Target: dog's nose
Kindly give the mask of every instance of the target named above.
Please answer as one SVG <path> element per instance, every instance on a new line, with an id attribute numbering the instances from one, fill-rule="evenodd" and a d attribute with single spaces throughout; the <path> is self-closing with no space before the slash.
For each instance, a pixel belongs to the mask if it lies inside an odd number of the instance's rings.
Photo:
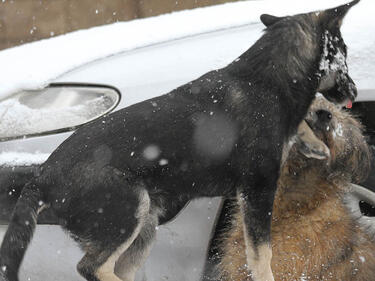
<path id="1" fill-rule="evenodd" d="M 331 112 L 324 110 L 318 110 L 317 112 L 316 110 L 317 121 L 317 125 L 322 127 L 328 125 L 332 118 L 332 116 Z"/>

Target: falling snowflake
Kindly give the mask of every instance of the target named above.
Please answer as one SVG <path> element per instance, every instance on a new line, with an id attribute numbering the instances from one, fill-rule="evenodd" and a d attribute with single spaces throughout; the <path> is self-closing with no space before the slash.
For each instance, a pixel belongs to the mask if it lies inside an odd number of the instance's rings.
<path id="1" fill-rule="evenodd" d="M 162 166 L 167 165 L 168 164 L 168 160 L 166 159 L 162 159 L 159 161 L 159 165 Z"/>

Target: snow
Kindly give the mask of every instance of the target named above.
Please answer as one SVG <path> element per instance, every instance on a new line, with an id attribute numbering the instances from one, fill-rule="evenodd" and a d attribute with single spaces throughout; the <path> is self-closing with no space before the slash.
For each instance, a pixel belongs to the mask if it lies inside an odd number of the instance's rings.
<path id="1" fill-rule="evenodd" d="M 158 158 L 161 152 L 159 147 L 156 145 L 148 145 L 143 151 L 143 157 L 148 160 L 150 161 L 154 160 Z"/>
<path id="2" fill-rule="evenodd" d="M 19 152 L 4 152 L 0 153 L 0 166 L 7 166 L 11 167 L 18 166 L 28 166 L 36 164 L 40 164 L 46 161 L 50 154 L 46 153 L 41 153 L 37 152 L 33 153 Z"/>
<path id="3" fill-rule="evenodd" d="M 335 72 L 339 70 L 344 71 L 342 72 L 348 74 L 348 70 L 346 64 L 346 60 L 345 56 L 340 49 L 334 47 L 332 43 L 332 41 L 336 41 L 340 40 L 336 37 L 334 39 L 328 30 L 326 30 L 324 36 L 324 44 L 323 55 L 322 59 L 320 63 L 319 69 L 325 72 L 326 76 L 329 72 Z M 333 55 L 332 53 L 334 50 L 338 53 L 334 54 L 332 63 L 331 64 L 328 57 Z M 331 50 L 331 53 L 328 51 Z"/>
<path id="4" fill-rule="evenodd" d="M 0 114 L 1 118 L 0 129 L 0 137 L 3 138 L 39 133 L 67 127 L 73 127 L 88 122 L 107 110 L 112 104 L 103 96 L 87 101 L 82 104 L 78 104 L 74 106 L 69 105 L 56 107 L 51 106 L 51 107 L 43 109 L 39 108 L 33 108 L 22 103 L 16 98 L 6 100 L 0 103 Z"/>
<path id="5" fill-rule="evenodd" d="M 275 14 L 279 16 L 333 7 L 348 2 L 340 0 L 330 0 L 304 1 L 291 0 L 281 1 L 274 0 L 270 1 L 245 1 L 192 10 L 177 12 L 156 17 L 112 24 L 79 31 L 5 50 L 0 52 L 0 62 L 3 67 L 0 70 L 0 100 L 23 89 L 40 89 L 63 74 L 90 62 L 119 53 L 159 43 L 195 35 L 259 22 L 259 14 L 264 13 Z M 357 42 L 364 51 L 364 56 L 373 58 L 372 50 L 375 46 L 373 31 L 375 26 L 371 12 L 375 10 L 375 3 L 371 0 L 362 0 L 348 15 L 346 20 L 351 25 L 344 25 L 343 31 L 352 37 L 358 38 Z M 370 69 L 362 69 L 363 75 L 368 75 L 373 72 L 374 67 L 370 65 L 371 60 L 367 60 L 364 66 L 370 66 Z M 363 56 L 356 53 L 355 61 Z M 361 68 L 365 68 L 362 63 Z"/>
<path id="6" fill-rule="evenodd" d="M 338 135 L 340 137 L 344 136 L 343 135 L 343 132 L 342 123 L 338 123 L 336 128 L 333 132 L 333 136 L 336 137 Z"/>
<path id="7" fill-rule="evenodd" d="M 153 18 L 109 25 L 76 32 L 10 49 L 0 52 L 0 61 L 3 66 L 0 70 L 0 100 L 21 89 L 35 89 L 40 88 L 69 71 L 93 61 L 120 53 L 168 41 L 237 26 L 259 23 L 259 14 L 264 13 L 276 14 L 280 16 L 330 7 L 341 4 L 347 1 L 246 1 L 207 8 L 180 12 Z M 214 203 L 209 211 L 207 207 L 207 201 L 195 201 L 186 208 L 173 223 L 159 227 L 157 240 L 144 267 L 139 270 L 137 280 L 183 280 L 188 281 L 199 280 L 213 223 L 216 212 L 219 202 Z M 31 246 L 27 253 L 21 272 L 21 280 L 82 280 L 75 271 L 76 264 L 83 254 L 69 237 L 55 226 L 38 226 Z M 354 79 L 361 78 L 360 85 L 374 85 L 375 47 L 373 12 L 375 4 L 373 0 L 362 0 L 348 15 L 343 27 L 343 35 L 349 47 L 349 70 Z M 154 84 L 131 88 L 128 81 L 135 81 L 134 77 L 121 72 L 127 86 L 125 93 L 127 103 L 136 101 L 128 98 L 132 95 L 144 100 L 145 95 L 159 94 L 165 92 L 163 87 L 176 86 L 180 81 L 173 81 L 169 85 L 163 80 L 170 68 L 158 68 L 158 75 L 152 70 L 153 79 L 163 85 Z M 0 165 L 30 165 L 44 162 L 50 154 L 36 153 L 0 153 Z M 135 60 L 131 70 L 135 76 L 139 76 L 137 65 L 146 63 L 145 54 L 132 53 L 129 60 Z M 50 143 L 43 138 L 43 146 L 30 144 L 31 149 L 53 150 L 56 142 L 55 138 L 65 138 L 66 136 L 54 136 L 48 149 L 44 147 Z M 143 152 L 144 157 L 159 157 L 155 144 L 149 144 L 152 148 Z M 17 146 L 24 148 L 26 140 L 22 144 L 17 141 L 1 144 L 8 149 L 13 149 Z M 113 76 L 112 69 L 114 62 L 110 61 L 100 76 Z M 256 32 L 243 36 L 250 42 L 257 36 L 261 25 L 256 25 Z M 195 76 L 198 71 L 194 68 L 182 68 L 178 70 Z M 216 55 L 215 50 L 210 50 L 217 57 L 218 65 L 227 59 Z M 224 40 L 231 40 L 231 31 L 226 31 Z M 168 159 L 162 159 L 161 164 L 168 165 Z M 0 240 L 3 232 L 5 227 L 0 227 Z M 165 46 L 162 52 L 171 52 Z M 216 45 L 228 52 L 222 45 Z M 202 52 L 201 48 L 192 52 Z M 177 56 L 187 56 L 181 52 Z"/>

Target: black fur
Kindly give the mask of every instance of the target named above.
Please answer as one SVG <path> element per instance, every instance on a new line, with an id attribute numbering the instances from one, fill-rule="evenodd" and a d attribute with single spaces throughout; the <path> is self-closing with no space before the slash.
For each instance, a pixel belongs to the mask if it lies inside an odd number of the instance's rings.
<path id="1" fill-rule="evenodd" d="M 155 222 L 150 218 L 157 218 L 158 224 L 163 223 L 173 218 L 188 201 L 202 196 L 221 196 L 241 192 L 245 201 L 245 223 L 255 248 L 270 241 L 270 222 L 273 200 L 279 173 L 281 154 L 284 142 L 295 133 L 298 125 L 305 115 L 320 83 L 320 77 L 325 74 L 318 68 L 322 58 L 322 37 L 328 26 L 312 13 L 283 18 L 268 27 L 262 37 L 247 51 L 227 67 L 213 71 L 164 95 L 136 104 L 95 121 L 79 129 L 58 148 L 41 167 L 39 176 L 25 186 L 22 197 L 17 203 L 13 217 L 0 251 L 0 266 L 6 266 L 5 279 L 15 281 L 19 266 L 35 225 L 35 219 L 28 226 L 22 223 L 34 217 L 39 201 L 53 210 L 65 228 L 75 237 L 87 254 L 78 266 L 79 272 L 88 280 L 100 280 L 96 271 L 122 243 L 131 239 L 137 225 L 148 226 Z M 145 199 L 144 190 L 148 194 L 150 201 L 149 209 L 150 219 L 137 214 L 141 200 Z M 343 92 L 343 99 L 354 97 L 347 92 Z M 336 26 L 330 33 L 338 34 Z"/>

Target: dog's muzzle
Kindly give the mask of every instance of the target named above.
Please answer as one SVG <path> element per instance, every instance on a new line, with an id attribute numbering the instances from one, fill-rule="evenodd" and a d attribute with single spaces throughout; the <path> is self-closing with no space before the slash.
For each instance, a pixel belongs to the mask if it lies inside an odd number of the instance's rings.
<path id="1" fill-rule="evenodd" d="M 334 73 L 330 73 L 329 75 L 322 78 L 319 85 L 318 92 L 321 92 L 325 98 L 334 103 L 344 106 L 350 101 L 353 102 L 357 96 L 357 88 L 354 82 L 348 74 L 340 71 Z"/>
<path id="2" fill-rule="evenodd" d="M 318 130 L 316 129 L 323 131 L 327 130 L 327 127 L 329 127 L 332 117 L 332 115 L 330 111 L 325 110 L 321 109 L 313 112 L 310 112 L 308 116 L 305 120 L 312 130 Z"/>
<path id="3" fill-rule="evenodd" d="M 357 88 L 354 82 L 351 78 L 347 73 L 340 73 L 338 76 L 337 80 L 338 90 L 340 92 L 350 100 L 353 101 L 355 100 L 358 94 Z"/>

